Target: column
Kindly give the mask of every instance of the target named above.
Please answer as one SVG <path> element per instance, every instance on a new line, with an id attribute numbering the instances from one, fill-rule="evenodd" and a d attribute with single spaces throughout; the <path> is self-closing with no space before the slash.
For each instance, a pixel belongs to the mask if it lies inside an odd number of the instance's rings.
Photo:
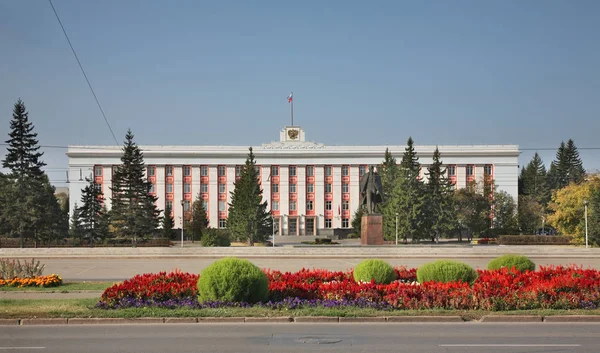
<path id="1" fill-rule="evenodd" d="M 483 185 L 484 179 L 484 165 L 476 165 L 475 168 L 475 175 L 477 183 Z"/>
<path id="2" fill-rule="evenodd" d="M 332 189 L 333 193 L 333 198 L 332 207 L 333 213 L 332 224 L 332 228 L 341 228 L 341 215 L 338 211 L 338 206 L 341 212 L 342 196 L 342 188 L 341 167 L 340 165 L 332 166 L 333 181 L 333 185 Z"/>
<path id="3" fill-rule="evenodd" d="M 456 165 L 456 175 L 457 181 L 456 183 L 457 189 L 465 188 L 466 186 L 466 165 Z"/>
<path id="4" fill-rule="evenodd" d="M 198 196 L 201 190 L 200 186 L 201 184 L 201 180 L 200 167 L 197 165 L 192 165 L 192 196 L 192 205 L 198 198 Z"/>
<path id="5" fill-rule="evenodd" d="M 317 235 L 318 233 L 318 229 L 323 229 L 325 225 L 324 222 L 324 165 L 315 165 L 315 198 L 314 203 L 316 219 L 316 223 Z"/>
<path id="6" fill-rule="evenodd" d="M 297 197 L 298 195 L 297 203 L 297 207 L 299 219 L 299 235 L 306 235 L 305 228 L 305 223 L 304 223 L 306 211 L 306 173 L 305 166 L 297 165 Z"/>
<path id="7" fill-rule="evenodd" d="M 107 209 L 110 209 L 112 204 L 111 205 L 112 199 L 112 189 L 111 191 L 112 183 L 112 166 L 104 166 L 103 169 L 103 196 L 105 200 L 104 203 Z"/>
<path id="8" fill-rule="evenodd" d="M 157 164 L 155 173 L 156 181 L 156 194 L 158 198 L 158 208 L 164 210 L 166 205 L 165 192 L 165 165 L 159 166 Z"/>
<path id="9" fill-rule="evenodd" d="M 350 182 L 349 186 L 350 198 L 349 206 L 350 212 L 350 222 L 352 222 L 352 218 L 355 212 L 359 205 L 360 200 L 359 197 L 359 187 L 360 183 L 359 174 L 359 166 L 350 166 Z"/>
<path id="10" fill-rule="evenodd" d="M 283 235 L 288 235 L 288 222 L 287 224 L 289 213 L 289 170 L 287 165 L 280 165 L 279 169 L 279 173 L 280 179 L 279 186 L 280 206 L 279 204 L 281 218 L 283 223 L 282 224 Z"/>
<path id="11" fill-rule="evenodd" d="M 231 204 L 231 193 L 234 189 L 235 173 L 235 165 L 231 166 L 227 166 L 226 168 L 227 172 L 226 171 L 227 179 L 226 189 L 227 195 L 227 204 Z"/>
<path id="12" fill-rule="evenodd" d="M 173 172 L 174 180 L 173 187 L 174 195 L 173 193 L 174 198 L 173 202 L 174 218 L 175 227 L 181 228 L 183 225 L 182 215 L 183 216 L 181 201 L 183 200 L 183 174 L 182 165 L 173 166 Z"/>
<path id="13" fill-rule="evenodd" d="M 271 208 L 271 184 L 269 176 L 270 176 L 270 166 L 262 166 L 261 181 L 261 186 L 263 191 L 263 195 L 262 202 L 267 201 L 268 205 L 268 210 L 272 209 Z"/>
<path id="14" fill-rule="evenodd" d="M 217 187 L 218 179 L 218 173 L 216 165 L 210 165 L 209 168 L 209 223 L 213 228 L 218 228 L 218 191 Z"/>

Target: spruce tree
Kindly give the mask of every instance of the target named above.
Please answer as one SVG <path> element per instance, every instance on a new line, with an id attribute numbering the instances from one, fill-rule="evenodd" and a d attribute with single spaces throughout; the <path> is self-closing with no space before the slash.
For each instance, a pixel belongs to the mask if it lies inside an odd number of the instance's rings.
<path id="1" fill-rule="evenodd" d="M 271 234 L 272 228 L 272 218 L 270 213 L 267 209 L 267 201 L 262 202 L 262 190 L 259 183 L 259 174 L 255 167 L 256 163 L 252 148 L 249 148 L 249 153 L 239 179 L 234 184 L 234 189 L 231 193 L 231 202 L 229 205 L 229 213 L 227 221 L 227 225 L 233 237 L 243 241 L 247 240 L 250 246 L 254 246 L 254 241 L 262 241 Z"/>
<path id="2" fill-rule="evenodd" d="M 596 186 L 592 191 L 588 206 L 588 223 L 589 221 L 588 230 L 588 238 L 591 245 L 596 247 L 600 246 L 600 187 Z"/>
<path id="3" fill-rule="evenodd" d="M 581 183 L 585 178 L 586 173 L 583 167 L 583 163 L 581 159 L 577 148 L 573 140 L 569 139 L 566 145 L 565 150 L 565 155 L 567 162 L 566 178 L 568 182 Z"/>
<path id="4" fill-rule="evenodd" d="M 547 172 L 542 160 L 538 153 L 536 152 L 531 160 L 526 167 L 522 168 L 520 177 L 519 178 L 521 189 L 520 193 L 523 195 L 533 195 L 539 202 L 544 204 L 548 202 L 550 198 L 550 194 L 547 182 Z"/>
<path id="5" fill-rule="evenodd" d="M 145 167 L 142 152 L 133 140 L 135 135 L 128 129 L 125 139 L 121 163 L 114 172 L 112 189 L 113 193 L 111 215 L 111 224 L 119 237 L 131 240 L 134 247 L 138 239 L 145 239 L 155 233 L 160 221 L 160 213 L 155 204 L 157 198 L 150 193 L 152 185 L 145 177 Z"/>
<path id="6" fill-rule="evenodd" d="M 47 187 L 48 180 L 42 169 L 45 165 L 41 158 L 43 153 L 39 151 L 40 147 L 37 138 L 37 133 L 33 132 L 34 126 L 29 120 L 29 116 L 23 101 L 19 99 L 14 105 L 13 113 L 11 121 L 7 151 L 5 158 L 2 162 L 2 167 L 11 170 L 7 178 L 12 186 L 9 190 L 12 202 L 7 203 L 3 220 L 8 223 L 12 233 L 19 233 L 21 242 L 23 248 L 25 232 L 34 238 L 40 230 L 39 226 L 51 223 L 51 219 L 45 219 L 50 215 L 44 208 L 50 205 L 52 198 L 47 192 L 54 190 Z"/>
<path id="7" fill-rule="evenodd" d="M 83 189 L 81 198 L 82 206 L 78 208 L 81 227 L 85 235 L 89 240 L 92 247 L 95 241 L 104 239 L 106 237 L 106 233 L 102 233 L 103 230 L 98 226 L 102 217 L 104 197 L 101 191 L 96 184 L 91 178 L 86 178 L 88 185 Z"/>
<path id="8" fill-rule="evenodd" d="M 77 207 L 77 203 L 75 203 L 71 218 L 69 229 L 69 233 L 70 237 L 74 240 L 81 241 L 83 236 L 83 231 L 81 223 L 80 211 L 78 205 Z"/>
<path id="9" fill-rule="evenodd" d="M 390 239 L 394 236 L 395 230 L 395 214 L 396 210 L 393 202 L 391 202 L 391 198 L 393 190 L 398 178 L 399 170 L 396 160 L 392 155 L 390 151 L 386 148 L 384 156 L 384 160 L 379 166 L 378 171 L 381 178 L 384 196 L 384 202 L 378 206 L 383 216 L 383 232 L 385 239 Z"/>
<path id="10" fill-rule="evenodd" d="M 174 225 L 174 221 L 172 213 L 172 209 L 170 205 L 168 203 L 165 208 L 164 213 L 162 220 L 162 231 L 163 237 L 169 239 L 173 239 L 174 237 L 174 230 L 173 232 Z"/>
<path id="11" fill-rule="evenodd" d="M 201 240 L 203 235 L 210 224 L 207 216 L 207 212 L 204 206 L 202 196 L 199 192 L 195 201 L 193 202 L 190 226 L 192 235 L 192 242 L 196 239 Z"/>
<path id="12" fill-rule="evenodd" d="M 567 143 L 562 142 L 556 154 L 556 160 L 552 162 L 547 178 L 550 186 L 551 190 L 555 190 L 563 188 L 572 182 L 579 183 L 583 181 L 585 177 L 585 171 L 576 146 L 573 140 L 569 139 Z"/>
<path id="13" fill-rule="evenodd" d="M 426 190 L 425 218 L 426 222 L 425 227 L 428 231 L 432 241 L 438 242 L 440 237 L 444 234 L 447 238 L 456 228 L 456 216 L 454 206 L 454 186 L 446 174 L 446 168 L 443 168 L 439 150 L 436 146 L 433 156 L 433 163 L 428 169 L 428 181 L 425 188 Z"/>
<path id="14" fill-rule="evenodd" d="M 352 225 L 352 234 L 356 237 L 360 238 L 361 237 L 362 229 L 362 217 L 364 213 L 364 208 L 360 205 L 356 210 L 352 218 L 351 227 Z"/>

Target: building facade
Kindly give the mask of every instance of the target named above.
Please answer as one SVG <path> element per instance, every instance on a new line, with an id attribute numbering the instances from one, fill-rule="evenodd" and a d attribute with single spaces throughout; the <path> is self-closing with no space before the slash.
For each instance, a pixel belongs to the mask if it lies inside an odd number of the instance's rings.
<path id="1" fill-rule="evenodd" d="M 286 126 L 280 132 L 279 141 L 253 146 L 264 200 L 268 201 L 275 222 L 275 233 L 279 235 L 315 235 L 329 232 L 335 228 L 349 228 L 355 211 L 359 204 L 359 181 L 370 165 L 377 165 L 382 162 L 386 148 L 400 161 L 406 145 L 374 146 L 332 146 L 306 141 L 305 131 L 300 126 Z M 147 176 L 152 185 L 152 192 L 158 196 L 157 207 L 163 210 L 168 202 L 172 207 L 176 227 L 181 227 L 183 214 L 191 209 L 192 204 L 200 194 L 207 210 L 211 227 L 225 227 L 232 190 L 248 154 L 248 146 L 141 146 L 147 168 Z M 489 175 L 495 180 L 498 190 L 504 190 L 517 200 L 518 162 L 518 145 L 480 145 L 476 146 L 438 146 L 449 175 L 457 188 L 463 188 L 471 181 L 481 181 L 484 175 Z M 70 210 L 81 200 L 81 190 L 86 186 L 85 178 L 93 176 L 94 180 L 103 191 L 107 206 L 110 210 L 113 168 L 120 164 L 122 147 L 84 146 L 69 146 L 67 154 L 69 158 L 69 176 Z M 422 166 L 421 176 L 426 180 L 426 167 L 432 163 L 432 157 L 436 146 L 414 146 Z"/>

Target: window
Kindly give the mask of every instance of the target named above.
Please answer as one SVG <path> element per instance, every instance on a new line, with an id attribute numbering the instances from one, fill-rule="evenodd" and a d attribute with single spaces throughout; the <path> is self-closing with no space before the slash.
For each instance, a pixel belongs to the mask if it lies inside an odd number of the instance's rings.
<path id="1" fill-rule="evenodd" d="M 271 185 L 272 193 L 278 193 L 279 191 L 279 184 L 273 184 Z"/>
<path id="2" fill-rule="evenodd" d="M 347 184 L 342 184 L 342 193 L 348 193 L 349 191 L 349 185 Z"/>
<path id="3" fill-rule="evenodd" d="M 456 174 L 456 166 L 451 165 L 453 166 L 449 166 L 447 167 L 448 175 L 449 176 L 455 176 Z"/>
<path id="4" fill-rule="evenodd" d="M 183 169 L 183 175 L 186 176 L 191 176 L 191 166 L 187 165 L 189 166 L 184 166 Z"/>
<path id="5" fill-rule="evenodd" d="M 325 166 L 325 176 L 332 176 L 332 167 L 330 166 Z"/>
<path id="6" fill-rule="evenodd" d="M 205 211 L 206 210 L 207 212 L 208 208 L 208 201 L 206 200 L 202 200 L 202 204 Z"/>
<path id="7" fill-rule="evenodd" d="M 307 166 L 306 169 L 306 175 L 309 176 L 314 176 L 314 166 Z"/>
<path id="8" fill-rule="evenodd" d="M 185 183 L 184 186 L 184 193 L 191 193 L 191 184 L 187 183 Z"/>
<path id="9" fill-rule="evenodd" d="M 204 165 L 200 167 L 201 176 L 208 176 L 209 174 L 209 170 L 208 166 Z"/>
<path id="10" fill-rule="evenodd" d="M 208 184 L 203 183 L 203 184 L 200 185 L 201 193 L 208 193 Z"/>
<path id="11" fill-rule="evenodd" d="M 223 229 L 226 228 L 226 219 L 221 218 L 218 222 L 219 228 Z"/>
<path id="12" fill-rule="evenodd" d="M 275 200 L 273 200 L 271 204 L 271 207 L 272 211 L 278 211 L 279 209 L 279 201 Z"/>
<path id="13" fill-rule="evenodd" d="M 308 211 L 312 211 L 313 209 L 313 202 L 312 200 L 308 200 L 306 204 L 306 210 Z"/>
<path id="14" fill-rule="evenodd" d="M 326 219 L 325 220 L 325 228 L 332 228 L 332 220 L 328 218 Z"/>
<path id="15" fill-rule="evenodd" d="M 102 191 L 102 185 L 98 183 L 94 183 L 94 187 L 96 190 L 97 191 L 101 193 Z"/>
<path id="16" fill-rule="evenodd" d="M 485 175 L 492 175 L 492 165 L 485 165 L 484 167 L 484 171 Z"/>
<path id="17" fill-rule="evenodd" d="M 103 174 L 103 167 L 101 166 L 95 166 L 94 169 L 94 175 L 98 177 L 102 176 Z"/>
<path id="18" fill-rule="evenodd" d="M 218 210 L 221 212 L 225 212 L 226 210 L 226 204 L 224 200 L 220 200 L 218 204 Z"/>
<path id="19" fill-rule="evenodd" d="M 167 200 L 165 205 L 172 210 L 173 210 L 173 201 L 171 200 Z"/>
<path id="20" fill-rule="evenodd" d="M 344 200 L 342 203 L 342 209 L 345 210 L 349 210 L 349 202 L 348 200 Z"/>
<path id="21" fill-rule="evenodd" d="M 466 175 L 469 176 L 473 176 L 474 174 L 473 166 L 471 165 L 470 165 L 466 167 Z"/>
<path id="22" fill-rule="evenodd" d="M 343 218 L 342 221 L 342 228 L 349 228 L 349 219 L 347 218 Z"/>
<path id="23" fill-rule="evenodd" d="M 279 176 L 279 167 L 277 166 L 271 166 L 271 176 Z"/>
<path id="24" fill-rule="evenodd" d="M 166 176 L 173 176 L 173 167 L 171 166 L 166 166 L 165 168 L 165 172 Z"/>
<path id="25" fill-rule="evenodd" d="M 326 185 L 325 183 L 325 193 L 331 193 L 332 191 L 332 185 L 331 183 L 327 183 Z"/>
<path id="26" fill-rule="evenodd" d="M 289 187 L 289 192 L 292 193 L 296 193 L 296 184 L 290 184 Z"/>
<path id="27" fill-rule="evenodd" d="M 186 212 L 190 210 L 190 202 L 189 200 L 185 200 L 184 203 L 184 211 Z"/>
<path id="28" fill-rule="evenodd" d="M 155 176 L 155 167 L 153 166 L 148 166 L 147 169 L 147 176 Z"/>
<path id="29" fill-rule="evenodd" d="M 349 166 L 345 165 L 343 166 L 342 167 L 342 176 L 348 176 L 349 174 Z"/>
<path id="30" fill-rule="evenodd" d="M 314 191 L 314 184 L 307 184 L 307 193 L 313 193 Z"/>
<path id="31" fill-rule="evenodd" d="M 218 166 L 218 177 L 219 175 L 221 177 L 226 176 L 226 167 L 224 166 Z"/>
<path id="32" fill-rule="evenodd" d="M 332 210 L 332 201 L 328 201 L 330 200 L 326 201 L 325 202 L 325 210 Z"/>
<path id="33" fill-rule="evenodd" d="M 289 208 L 290 211 L 296 211 L 296 201 L 290 201 Z"/>
<path id="34" fill-rule="evenodd" d="M 289 166 L 289 176 L 297 176 L 297 167 L 295 166 Z"/>
<path id="35" fill-rule="evenodd" d="M 151 193 L 155 193 L 155 186 L 156 185 L 152 184 L 150 186 L 149 192 Z"/>
<path id="36" fill-rule="evenodd" d="M 366 172 L 366 167 L 365 165 L 361 165 L 360 167 L 359 165 L 359 177 L 362 177 Z"/>
<path id="37" fill-rule="evenodd" d="M 235 175 L 236 177 L 240 177 L 243 169 L 243 168 L 244 167 L 239 165 L 235 167 Z"/>
<path id="38" fill-rule="evenodd" d="M 254 167 L 255 172 L 259 175 L 260 175 L 260 166 L 256 165 Z"/>
<path id="39" fill-rule="evenodd" d="M 173 184 L 166 184 L 166 193 L 173 193 Z"/>
<path id="40" fill-rule="evenodd" d="M 314 235 L 315 231 L 314 223 L 315 225 L 315 219 L 313 218 L 306 218 L 305 221 L 305 234 L 308 235 Z"/>
<path id="41" fill-rule="evenodd" d="M 226 185 L 221 183 L 221 184 L 218 185 L 218 192 L 221 193 L 225 193 L 226 191 Z"/>

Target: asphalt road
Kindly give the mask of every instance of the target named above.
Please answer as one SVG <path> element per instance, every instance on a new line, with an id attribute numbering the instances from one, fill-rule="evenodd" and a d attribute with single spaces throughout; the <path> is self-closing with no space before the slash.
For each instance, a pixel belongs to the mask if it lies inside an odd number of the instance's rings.
<path id="1" fill-rule="evenodd" d="M 334 352 L 409 352 L 413 353 L 454 352 L 600 352 L 600 340 L 598 336 L 600 324 L 569 324 L 533 323 L 514 324 L 459 323 L 453 324 L 301 324 L 297 323 L 283 324 L 247 324 L 198 324 L 122 325 L 42 326 L 3 326 L 0 332 L 0 351 L 58 353 L 161 352 L 224 352 L 300 352 L 311 351 Z"/>
<path id="2" fill-rule="evenodd" d="M 123 280 L 142 273 L 153 273 L 178 269 L 185 272 L 199 273 L 216 259 L 209 258 L 187 258 L 183 257 L 161 258 L 123 258 L 53 258 L 39 259 L 46 265 L 44 273 L 48 274 L 55 273 L 61 275 L 64 280 L 71 281 Z M 305 268 L 322 268 L 332 270 L 349 270 L 365 258 L 343 258 L 307 257 L 305 258 L 251 258 L 250 261 L 262 268 L 267 268 L 285 271 L 295 271 Z M 573 264 L 600 269 L 600 256 L 583 258 L 572 257 L 530 257 L 538 265 L 564 265 Z M 416 257 L 406 258 L 386 258 L 385 260 L 394 265 L 405 265 L 409 267 L 416 267 L 435 260 L 431 258 L 420 258 Z M 452 258 L 456 260 L 463 261 L 477 268 L 486 268 L 488 263 L 494 256 L 475 258 Z"/>

